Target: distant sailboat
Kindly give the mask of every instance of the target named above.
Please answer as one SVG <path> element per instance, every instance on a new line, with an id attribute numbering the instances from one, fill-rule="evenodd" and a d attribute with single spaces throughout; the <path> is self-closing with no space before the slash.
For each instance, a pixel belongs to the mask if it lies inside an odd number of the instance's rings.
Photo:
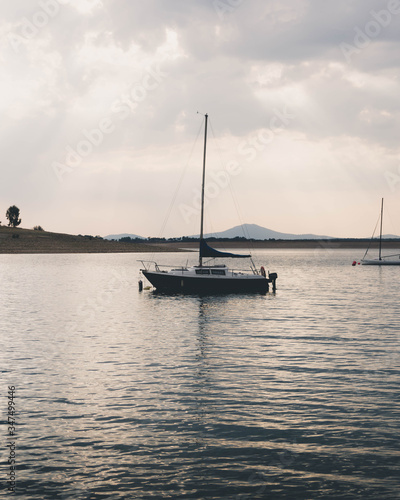
<path id="1" fill-rule="evenodd" d="M 206 113 L 205 120 L 201 202 L 200 242 L 199 247 L 199 264 L 188 268 L 184 267 L 167 270 L 162 270 L 160 266 L 155 262 L 141 261 L 144 267 L 141 272 L 158 291 L 192 293 L 264 293 L 268 291 L 270 282 L 275 290 L 276 273 L 266 273 L 264 267 L 257 271 L 250 255 L 240 255 L 219 251 L 209 246 L 203 236 L 204 206 L 205 173 L 206 159 L 207 129 L 208 115 Z M 203 264 L 203 258 L 250 258 L 251 266 L 251 273 L 229 269 L 225 264 L 211 265 Z M 154 270 L 150 267 L 154 263 Z"/>
<path id="2" fill-rule="evenodd" d="M 400 265 L 400 254 L 396 254 L 392 255 L 382 256 L 382 239 L 383 217 L 383 211 L 384 201 L 383 197 L 381 203 L 380 226 L 379 249 L 378 259 L 366 259 L 367 254 L 370 247 L 368 247 L 361 262 L 362 265 Z M 397 259 L 394 258 L 397 257 Z"/>

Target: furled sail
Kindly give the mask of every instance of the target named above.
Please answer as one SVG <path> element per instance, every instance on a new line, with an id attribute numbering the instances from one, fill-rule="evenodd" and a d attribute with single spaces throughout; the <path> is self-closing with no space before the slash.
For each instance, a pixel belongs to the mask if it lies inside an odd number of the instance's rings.
<path id="1" fill-rule="evenodd" d="M 242 258 L 247 258 L 251 257 L 250 255 L 246 255 L 234 254 L 227 252 L 222 252 L 215 249 L 214 249 L 208 245 L 204 239 L 200 239 L 200 258 L 208 257 L 212 258 L 217 257 Z"/>

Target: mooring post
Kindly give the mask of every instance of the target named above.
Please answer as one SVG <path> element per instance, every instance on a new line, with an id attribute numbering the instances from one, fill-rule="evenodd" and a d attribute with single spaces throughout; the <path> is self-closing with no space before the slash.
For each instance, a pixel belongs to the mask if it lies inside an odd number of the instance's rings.
<path id="1" fill-rule="evenodd" d="M 138 283 L 139 291 L 140 293 L 143 289 L 143 281 L 141 280 L 140 279 Z"/>

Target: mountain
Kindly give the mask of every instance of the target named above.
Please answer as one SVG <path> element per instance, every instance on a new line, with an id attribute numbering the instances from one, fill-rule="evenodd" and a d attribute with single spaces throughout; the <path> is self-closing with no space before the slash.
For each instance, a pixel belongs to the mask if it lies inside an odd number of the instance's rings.
<path id="1" fill-rule="evenodd" d="M 209 233 L 204 235 L 205 238 L 220 238 L 229 239 L 237 237 L 245 237 L 250 239 L 261 240 L 275 239 L 284 240 L 298 240 L 302 239 L 306 240 L 319 239 L 331 239 L 335 237 L 323 235 L 307 234 L 301 234 L 283 233 L 276 231 L 254 224 L 243 224 L 243 226 L 236 226 L 227 230 L 216 233 Z M 120 234 L 108 235 L 103 238 L 109 240 L 118 240 L 124 237 L 129 237 L 133 239 L 137 238 L 145 240 L 146 238 L 133 234 L 125 233 Z M 381 237 L 385 239 L 398 239 L 400 237 L 392 234 L 388 234 Z M 191 238 L 199 238 L 199 235 L 192 235 Z"/>
<path id="2" fill-rule="evenodd" d="M 123 233 L 121 234 L 117 234 L 104 236 L 104 239 L 109 240 L 118 240 L 121 238 L 125 237 L 129 237 L 133 239 L 137 238 L 142 239 L 146 239 L 142 237 L 134 234 Z"/>
<path id="3" fill-rule="evenodd" d="M 399 239 L 400 237 L 400 236 L 391 234 L 385 234 L 387 235 L 382 235 L 382 239 Z M 375 238 L 379 238 L 379 236 L 375 236 Z"/>
<path id="4" fill-rule="evenodd" d="M 309 234 L 297 234 L 283 233 L 268 229 L 255 224 L 243 224 L 243 226 L 236 226 L 223 232 L 206 234 L 205 237 L 228 238 L 243 237 L 260 240 L 271 239 L 328 239 L 333 238 L 329 236 Z"/>
<path id="5" fill-rule="evenodd" d="M 228 239 L 238 237 L 244 237 L 257 240 L 278 239 L 288 240 L 305 239 L 329 239 L 333 237 L 328 236 L 309 234 L 299 234 L 283 233 L 268 229 L 255 224 L 243 224 L 243 226 L 236 226 L 227 230 L 216 233 L 209 233 L 204 235 L 205 238 L 209 238 L 213 237 L 218 238 L 224 238 Z M 137 238 L 142 239 L 147 239 L 137 235 L 126 233 L 118 234 L 104 236 L 104 239 L 109 240 L 118 240 L 124 237 L 129 237 L 133 239 Z M 199 235 L 192 235 L 191 238 L 199 238 Z"/>

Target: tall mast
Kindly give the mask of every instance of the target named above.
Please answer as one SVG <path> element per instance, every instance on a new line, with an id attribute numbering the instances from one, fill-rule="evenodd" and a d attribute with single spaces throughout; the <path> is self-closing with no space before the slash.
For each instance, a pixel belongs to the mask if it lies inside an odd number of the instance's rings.
<path id="1" fill-rule="evenodd" d="M 381 208 L 380 226 L 380 232 L 379 249 L 379 260 L 382 260 L 381 257 L 382 236 L 383 218 L 383 204 L 384 200 L 382 197 Z"/>
<path id="2" fill-rule="evenodd" d="M 200 235 L 200 245 L 203 238 L 203 232 L 204 210 L 204 199 L 205 177 L 206 155 L 207 130 L 207 128 L 208 114 L 205 114 L 205 125 L 204 140 L 203 163 L 202 181 L 201 200 L 201 212 Z M 199 265 L 201 268 L 202 264 L 202 259 L 200 251 L 199 253 Z"/>

